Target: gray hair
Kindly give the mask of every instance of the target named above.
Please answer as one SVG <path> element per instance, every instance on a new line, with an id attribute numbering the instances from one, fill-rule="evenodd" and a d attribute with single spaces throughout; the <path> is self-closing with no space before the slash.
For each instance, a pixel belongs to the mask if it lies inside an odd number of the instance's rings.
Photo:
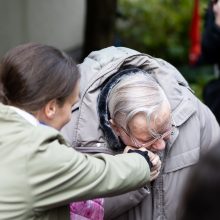
<path id="1" fill-rule="evenodd" d="M 111 118 L 119 125 L 123 127 L 126 131 L 130 132 L 128 125 L 135 115 L 139 113 L 144 113 L 146 116 L 148 126 L 152 118 L 156 119 L 159 111 L 164 103 L 166 103 L 170 106 L 167 98 L 163 90 L 152 76 L 141 70 L 138 72 L 127 75 L 124 75 L 121 79 L 112 89 L 108 97 L 108 107 Z M 151 130 L 148 130 L 153 134 L 155 132 Z"/>

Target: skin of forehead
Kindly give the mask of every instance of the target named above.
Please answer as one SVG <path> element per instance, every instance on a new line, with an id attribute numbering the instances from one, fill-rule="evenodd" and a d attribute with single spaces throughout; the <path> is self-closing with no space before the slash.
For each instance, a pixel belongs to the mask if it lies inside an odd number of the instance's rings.
<path id="1" fill-rule="evenodd" d="M 146 117 L 144 113 L 139 113 L 133 118 L 129 124 L 130 131 L 132 135 L 138 139 L 143 140 L 148 140 L 153 137 L 149 134 L 149 133 L 147 125 Z M 169 122 L 170 116 L 170 109 L 167 105 L 165 108 L 165 105 L 159 113 L 157 118 L 155 122 L 153 121 L 150 122 L 150 125 L 152 129 L 156 129 L 154 130 L 159 132 L 157 133 L 162 133 L 159 131 L 165 132 L 164 130 Z"/>

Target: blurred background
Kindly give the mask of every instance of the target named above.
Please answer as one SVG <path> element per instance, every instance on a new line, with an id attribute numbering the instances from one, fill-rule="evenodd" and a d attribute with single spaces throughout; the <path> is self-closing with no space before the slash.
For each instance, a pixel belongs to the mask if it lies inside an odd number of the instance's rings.
<path id="1" fill-rule="evenodd" d="M 202 100 L 202 91 L 205 84 L 210 80 L 215 77 L 214 73 L 213 66 L 202 66 L 192 65 L 189 59 L 193 41 L 200 41 L 203 27 L 204 15 L 208 2 L 207 0 L 201 0 L 195 9 L 196 0 L 107 0 L 4 0 L 0 0 L 0 56 L 13 47 L 19 44 L 27 42 L 38 42 L 54 46 L 67 52 L 74 57 L 77 62 L 81 62 L 91 51 L 100 49 L 111 45 L 118 46 L 125 46 L 166 60 L 175 66 L 186 78 L 189 81 L 197 96 Z"/>

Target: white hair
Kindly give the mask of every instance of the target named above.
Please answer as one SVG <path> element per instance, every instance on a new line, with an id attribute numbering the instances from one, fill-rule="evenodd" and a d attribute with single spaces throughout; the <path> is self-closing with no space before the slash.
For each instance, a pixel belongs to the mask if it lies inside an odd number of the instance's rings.
<path id="1" fill-rule="evenodd" d="M 159 111 L 164 103 L 166 103 L 170 106 L 167 98 L 163 90 L 151 75 L 141 70 L 138 72 L 123 76 L 119 82 L 113 87 L 108 97 L 108 107 L 111 119 L 113 119 L 117 124 L 121 126 L 125 129 L 130 133 L 128 125 L 135 115 L 139 113 L 145 113 L 148 126 L 153 117 L 156 118 Z M 150 130 L 151 133 L 154 133 L 154 131 Z"/>

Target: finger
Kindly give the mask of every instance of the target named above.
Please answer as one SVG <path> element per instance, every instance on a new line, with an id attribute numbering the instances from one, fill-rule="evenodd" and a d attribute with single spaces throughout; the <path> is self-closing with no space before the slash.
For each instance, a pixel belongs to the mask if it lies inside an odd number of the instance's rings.
<path id="1" fill-rule="evenodd" d="M 151 161 L 152 163 L 152 161 L 157 159 L 158 158 L 160 157 L 156 154 L 148 150 L 148 155 Z"/>
<path id="2" fill-rule="evenodd" d="M 155 155 L 155 156 L 151 161 L 154 166 L 161 163 L 160 159 L 158 155 Z"/>
<path id="3" fill-rule="evenodd" d="M 152 169 L 155 170 L 160 170 L 161 168 L 161 162 L 159 161 L 155 166 L 154 165 Z"/>
<path id="4" fill-rule="evenodd" d="M 155 162 L 154 166 L 158 168 L 158 170 L 161 166 L 161 160 L 159 159 Z"/>
<path id="5" fill-rule="evenodd" d="M 159 172 L 156 170 L 152 170 L 150 175 L 153 176 L 154 176 Z"/>
<path id="6" fill-rule="evenodd" d="M 151 170 L 160 170 L 161 168 L 161 163 L 159 162 L 151 168 L 153 169 Z"/>
<path id="7" fill-rule="evenodd" d="M 145 151 L 149 152 L 150 151 L 143 147 L 139 147 L 141 148 L 136 148 L 137 149 L 143 151 Z M 134 148 L 134 149 L 135 149 L 135 148 Z"/>
<path id="8" fill-rule="evenodd" d="M 150 181 L 151 181 L 157 178 L 158 177 L 160 172 L 157 170 L 153 171 L 152 170 L 150 177 Z"/>
<path id="9" fill-rule="evenodd" d="M 126 146 L 123 152 L 125 153 L 129 152 L 127 151 L 131 149 L 131 150 L 135 150 L 137 149 L 131 146 Z"/>
<path id="10" fill-rule="evenodd" d="M 148 155 L 153 166 L 152 170 L 160 169 L 161 165 L 161 161 L 158 155 L 148 150 L 146 151 L 148 151 Z M 145 147 L 144 149 L 146 150 Z"/>
<path id="11" fill-rule="evenodd" d="M 160 171 L 161 167 L 160 165 L 158 166 L 156 166 L 152 167 L 151 171 Z"/>

